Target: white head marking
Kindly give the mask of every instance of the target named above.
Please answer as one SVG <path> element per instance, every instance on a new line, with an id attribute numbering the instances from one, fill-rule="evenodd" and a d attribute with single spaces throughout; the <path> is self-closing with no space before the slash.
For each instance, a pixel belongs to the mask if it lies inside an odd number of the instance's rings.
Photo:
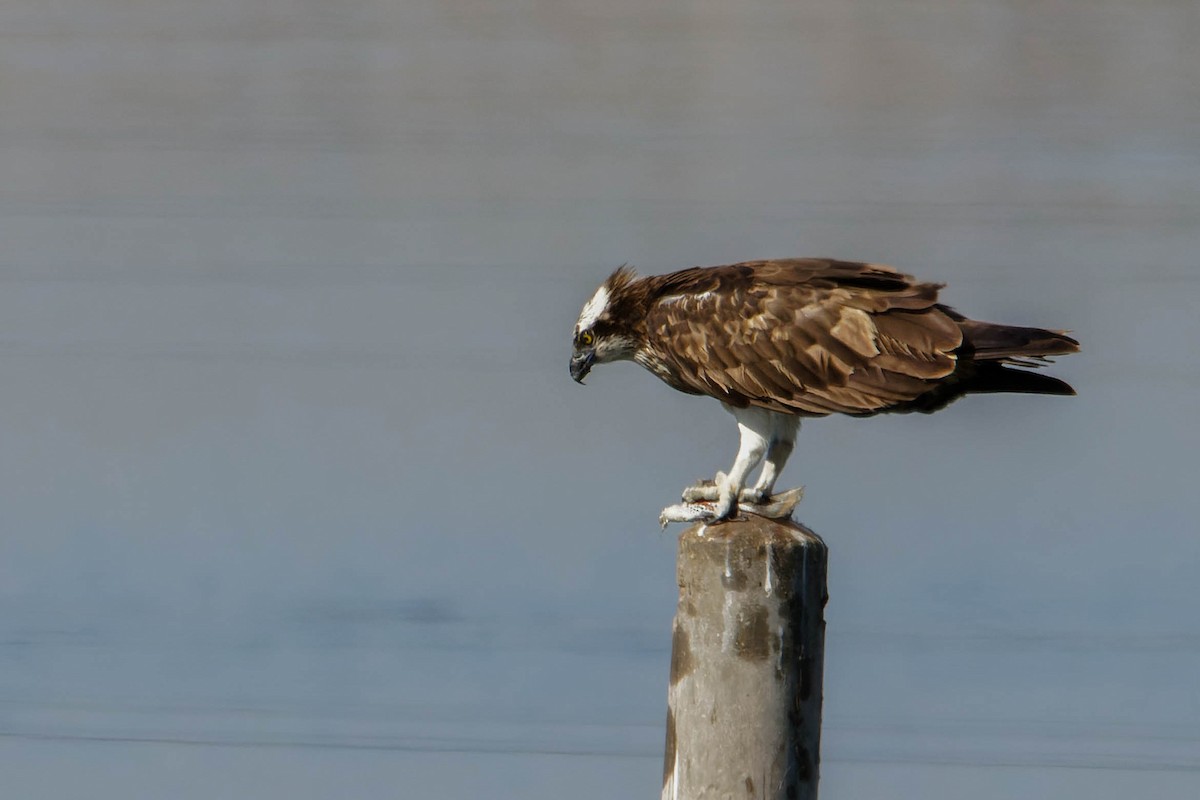
<path id="1" fill-rule="evenodd" d="M 591 299 L 586 303 L 576 324 L 576 332 L 585 330 L 593 326 L 607 307 L 610 299 L 609 291 L 606 285 L 601 285 Z"/>

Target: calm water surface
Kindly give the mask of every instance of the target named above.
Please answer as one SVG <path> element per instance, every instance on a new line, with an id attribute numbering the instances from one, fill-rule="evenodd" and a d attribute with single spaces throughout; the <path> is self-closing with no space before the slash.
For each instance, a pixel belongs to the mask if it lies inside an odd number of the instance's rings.
<path id="1" fill-rule="evenodd" d="M 714 402 L 677 395 L 630 364 L 597 371 L 585 391 L 567 378 L 570 324 L 606 272 L 628 260 L 647 272 L 770 256 L 823 255 L 883 261 L 947 284 L 946 301 L 979 318 L 1074 329 L 1085 351 L 1055 366 L 1080 397 L 975 397 L 933 417 L 807 423 L 785 480 L 808 487 L 799 516 L 832 545 L 823 795 L 831 798 L 1192 797 L 1200 795 L 1200 537 L 1196 537 L 1200 302 L 1200 20 L 1189 2 L 523 3 L 256 0 L 219 4 L 71 0 L 0 7 L 0 434 L 0 767 L 6 796 L 119 798 L 310 797 L 632 798 L 659 791 L 675 543 L 654 521 L 683 485 L 732 459 L 737 429 Z"/>

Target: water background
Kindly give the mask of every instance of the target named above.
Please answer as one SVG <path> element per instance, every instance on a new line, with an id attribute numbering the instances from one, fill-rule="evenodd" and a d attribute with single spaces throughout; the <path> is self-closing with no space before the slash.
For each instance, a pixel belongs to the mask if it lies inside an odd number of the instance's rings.
<path id="1" fill-rule="evenodd" d="M 1200 18 L 1191 2 L 1056 0 L 1049 2 L 396 2 L 65 0 L 0 6 L 0 780 L 6 796 L 117 798 L 601 798 L 654 796 L 659 787 L 674 581 L 674 536 L 657 531 L 656 514 L 685 484 L 732 462 L 737 428 L 715 402 L 676 394 L 632 364 L 597 369 L 584 389 L 567 377 L 570 329 L 581 305 L 611 268 L 629 261 L 645 272 L 800 254 L 881 261 L 949 285 L 942 298 L 976 318 L 1074 329 L 1085 350 L 1052 369 L 1079 389 L 1079 398 L 975 397 L 934 416 L 807 422 L 783 482 L 808 487 L 798 515 L 832 546 L 822 796 L 830 798 L 1180 798 L 1200 795 L 1200 428 L 1196 423 L 1200 371 Z"/>

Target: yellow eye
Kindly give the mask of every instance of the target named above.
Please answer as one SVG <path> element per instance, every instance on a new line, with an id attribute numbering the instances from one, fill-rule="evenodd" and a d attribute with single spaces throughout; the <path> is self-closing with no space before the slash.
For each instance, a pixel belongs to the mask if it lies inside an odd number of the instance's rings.
<path id="1" fill-rule="evenodd" d="M 579 343 L 584 346 L 591 346 L 594 341 L 594 334 L 589 330 L 585 330 L 578 335 Z"/>

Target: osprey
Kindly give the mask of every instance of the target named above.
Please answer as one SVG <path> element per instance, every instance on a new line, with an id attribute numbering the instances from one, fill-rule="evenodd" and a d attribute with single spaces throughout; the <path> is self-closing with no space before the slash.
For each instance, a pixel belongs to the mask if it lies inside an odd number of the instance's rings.
<path id="1" fill-rule="evenodd" d="M 964 394 L 994 392 L 1074 395 L 1074 390 L 1063 381 L 1029 371 L 1052 356 L 1077 352 L 1079 343 L 1061 331 L 1001 325 L 971 320 L 937 301 L 941 284 L 922 282 L 884 265 L 821 259 L 786 259 L 687 269 L 665 275 L 638 277 L 627 266 L 614 271 L 586 303 L 575 325 L 570 374 L 580 384 L 595 364 L 632 359 L 678 391 L 717 398 L 735 417 L 742 436 L 731 471 L 684 490 L 684 502 L 708 504 L 693 517 L 664 516 L 662 520 L 703 518 L 721 520 L 734 516 L 740 504 L 767 504 L 794 445 L 801 418 L 841 413 L 854 416 L 939 410 Z M 749 473 L 762 462 L 759 479 L 747 487 Z"/>

